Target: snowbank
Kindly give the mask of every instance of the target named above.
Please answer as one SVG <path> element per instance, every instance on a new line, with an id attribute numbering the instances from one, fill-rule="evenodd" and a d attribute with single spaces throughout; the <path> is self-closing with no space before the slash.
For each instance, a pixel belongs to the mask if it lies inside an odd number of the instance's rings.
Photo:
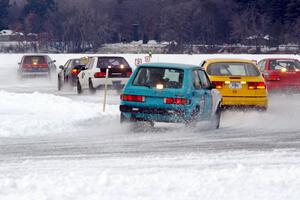
<path id="1" fill-rule="evenodd" d="M 50 94 L 43 94 L 35 92 L 36 93 L 25 94 L 9 93 L 4 91 L 0 91 L 0 137 L 17 136 L 25 137 L 31 135 L 37 135 L 59 133 L 63 131 L 73 130 L 77 126 L 79 122 L 103 117 L 106 115 L 110 116 L 119 114 L 117 106 L 109 106 L 106 113 L 101 113 L 101 104 L 75 101 L 71 99 Z"/>
<path id="2" fill-rule="evenodd" d="M 156 54 L 153 51 L 153 55 L 150 61 L 153 62 L 161 62 L 182 63 L 199 65 L 204 59 L 213 58 L 237 58 L 255 60 L 259 61 L 264 58 L 270 57 L 287 58 L 296 58 L 300 59 L 300 55 L 289 54 L 285 54 L 281 55 L 277 54 L 276 55 L 262 54 L 194 54 L 190 55 L 186 54 Z M 134 68 L 137 63 L 142 63 L 149 62 L 147 54 L 48 54 L 51 58 L 57 61 L 56 64 L 57 66 L 65 64 L 68 59 L 73 58 L 78 58 L 86 56 L 104 55 L 119 56 L 124 56 L 132 67 Z M 0 67 L 18 67 L 18 62 L 20 62 L 22 57 L 25 54 L 0 54 Z"/>

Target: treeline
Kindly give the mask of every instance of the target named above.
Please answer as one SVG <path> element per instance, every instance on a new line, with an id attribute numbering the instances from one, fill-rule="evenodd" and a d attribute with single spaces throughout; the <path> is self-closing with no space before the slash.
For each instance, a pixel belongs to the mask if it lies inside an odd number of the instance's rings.
<path id="1" fill-rule="evenodd" d="M 81 52 L 87 49 L 96 51 L 104 43 L 128 42 L 142 39 L 145 43 L 149 40 L 164 41 L 173 41 L 176 46 L 195 44 L 204 44 L 208 45 L 245 43 L 254 38 L 268 40 L 268 44 L 274 46 L 285 43 L 298 43 L 300 38 L 300 0 L 183 0 L 0 0 L 0 30 L 8 28 L 19 32 L 40 34 L 46 44 L 60 44 L 64 50 L 71 52 Z"/>

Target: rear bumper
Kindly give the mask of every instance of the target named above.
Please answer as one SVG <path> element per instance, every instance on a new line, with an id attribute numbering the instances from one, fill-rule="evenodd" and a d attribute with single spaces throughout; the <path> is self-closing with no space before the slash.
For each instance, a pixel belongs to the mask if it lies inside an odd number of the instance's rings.
<path id="1" fill-rule="evenodd" d="M 114 88 L 118 88 L 122 89 L 129 79 L 130 78 L 108 78 L 107 83 L 108 86 Z M 106 81 L 105 78 L 93 78 L 92 80 L 94 88 L 101 88 L 105 85 Z"/>
<path id="2" fill-rule="evenodd" d="M 47 72 L 21 72 L 21 75 L 24 76 L 48 76 L 49 74 L 48 70 Z"/>
<path id="3" fill-rule="evenodd" d="M 263 107 L 267 108 L 268 106 L 268 100 L 267 96 L 254 96 L 256 97 L 246 96 L 241 97 L 233 96 L 223 96 L 222 100 L 222 105 L 227 106 L 254 106 Z"/>
<path id="4" fill-rule="evenodd" d="M 173 109 L 153 108 L 149 108 L 132 106 L 124 105 L 120 105 L 120 110 L 126 118 L 131 120 L 134 121 L 147 121 L 168 122 L 185 122 L 189 120 L 190 119 L 188 113 L 183 109 Z"/>
<path id="5" fill-rule="evenodd" d="M 284 92 L 295 91 L 299 91 L 300 93 L 300 83 L 298 84 L 285 84 L 279 81 L 268 81 L 267 84 L 268 91 L 273 92 Z"/>

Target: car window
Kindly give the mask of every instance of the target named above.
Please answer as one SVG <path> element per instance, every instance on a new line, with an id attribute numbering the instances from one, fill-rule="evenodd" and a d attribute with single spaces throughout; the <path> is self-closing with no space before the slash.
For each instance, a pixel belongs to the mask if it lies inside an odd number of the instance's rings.
<path id="1" fill-rule="evenodd" d="M 24 64 L 46 64 L 47 62 L 44 56 L 26 56 L 24 59 Z"/>
<path id="2" fill-rule="evenodd" d="M 165 68 L 151 67 L 141 67 L 138 71 L 136 76 L 134 80 L 133 81 L 133 85 L 137 86 L 156 87 L 158 86 L 156 85 L 162 85 L 164 89 L 165 88 L 181 88 L 183 83 L 184 71 L 180 69 Z"/>
<path id="3" fill-rule="evenodd" d="M 73 67 L 77 66 L 81 64 L 80 61 L 80 59 L 74 59 L 70 65 L 69 67 Z"/>
<path id="4" fill-rule="evenodd" d="M 208 88 L 210 86 L 210 82 L 205 72 L 201 70 L 198 70 L 199 78 L 200 76 L 201 86 L 204 88 Z"/>
<path id="5" fill-rule="evenodd" d="M 192 74 L 193 84 L 195 89 L 201 89 L 201 83 L 197 70 L 193 70 Z"/>
<path id="6" fill-rule="evenodd" d="M 97 68 L 107 68 L 109 66 L 113 68 L 129 68 L 129 65 L 125 59 L 121 57 L 99 57 L 98 59 Z"/>
<path id="7" fill-rule="evenodd" d="M 69 60 L 65 63 L 64 68 L 67 68 L 69 64 L 71 61 L 72 60 Z"/>
<path id="8" fill-rule="evenodd" d="M 266 60 L 263 60 L 258 63 L 259 69 L 260 71 L 264 71 L 265 69 Z"/>
<path id="9" fill-rule="evenodd" d="M 89 69 L 93 69 L 92 68 L 94 65 L 95 59 L 93 58 L 94 59 L 90 59 L 87 65 L 88 70 Z"/>
<path id="10" fill-rule="evenodd" d="M 257 68 L 254 64 L 250 63 L 234 62 L 220 62 L 216 63 L 213 63 L 209 65 L 207 69 L 207 73 L 210 75 L 219 76 L 259 76 L 260 74 L 259 70 Z"/>
<path id="11" fill-rule="evenodd" d="M 72 67 L 72 61 L 74 60 L 71 60 L 67 65 L 66 67 L 69 69 Z"/>
<path id="12" fill-rule="evenodd" d="M 299 61 L 295 60 L 271 60 L 270 63 L 270 70 L 284 70 L 284 69 L 293 71 L 294 70 L 298 70 L 300 69 L 300 65 Z"/>

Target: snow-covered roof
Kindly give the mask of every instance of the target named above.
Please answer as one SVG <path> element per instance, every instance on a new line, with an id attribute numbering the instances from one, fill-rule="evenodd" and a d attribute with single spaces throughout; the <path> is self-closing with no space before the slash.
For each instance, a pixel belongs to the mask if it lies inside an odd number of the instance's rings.
<path id="1" fill-rule="evenodd" d="M 21 32 L 17 32 L 10 30 L 6 29 L 8 30 L 4 30 L 0 31 L 0 35 L 6 36 L 15 35 L 25 35 Z"/>
<path id="2" fill-rule="evenodd" d="M 253 35 L 246 38 L 247 40 L 260 39 L 269 40 L 273 38 L 268 34 L 266 35 Z"/>
<path id="3" fill-rule="evenodd" d="M 6 29 L 0 31 L 0 35 L 12 35 L 13 31 L 11 30 L 4 30 Z"/>

